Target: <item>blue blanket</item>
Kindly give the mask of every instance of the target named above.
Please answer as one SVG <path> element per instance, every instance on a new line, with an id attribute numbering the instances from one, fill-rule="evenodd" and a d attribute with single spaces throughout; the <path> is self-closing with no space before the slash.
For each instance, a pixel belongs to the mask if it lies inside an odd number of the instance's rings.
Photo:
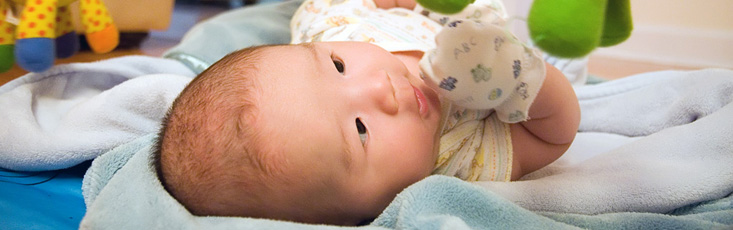
<path id="1" fill-rule="evenodd" d="M 443 176 L 431 176 L 409 187 L 401 193 L 372 225 L 386 227 L 393 229 L 580 229 L 731 229 L 733 225 L 733 196 L 729 195 L 724 198 L 683 207 L 667 214 L 653 213 L 619 212 L 590 215 L 550 212 L 532 212 L 492 192 L 457 179 Z"/>
<path id="2" fill-rule="evenodd" d="M 251 46 L 266 44 L 288 44 L 290 40 L 289 22 L 294 12 L 303 0 L 291 0 L 276 4 L 268 3 L 252 7 L 235 10 L 223 13 L 198 24 L 189 30 L 182 41 L 176 46 L 165 52 L 164 57 L 177 60 L 190 68 L 198 74 L 230 52 Z"/>
<path id="3" fill-rule="evenodd" d="M 92 159 L 114 147 L 156 130 L 161 116 L 165 113 L 170 102 L 194 75 L 184 65 L 172 60 L 139 56 L 132 56 L 99 62 L 72 64 L 58 66 L 47 72 L 28 74 L 0 87 L 0 177 L 0 229 L 77 229 L 86 210 L 81 193 L 82 178 Z"/>
<path id="4" fill-rule="evenodd" d="M 589 228 L 596 229 L 621 228 L 644 229 L 730 229 L 733 225 L 733 149 L 733 106 L 730 94 L 733 90 L 733 71 L 719 70 L 704 70 L 689 72 L 661 72 L 629 77 L 622 81 L 605 83 L 590 87 L 593 91 L 583 91 L 583 86 L 577 89 L 584 114 L 582 118 L 592 123 L 596 110 L 623 105 L 627 110 L 606 111 L 606 116 L 619 116 L 629 112 L 646 110 L 650 101 L 638 99 L 638 92 L 655 101 L 659 98 L 696 98 L 689 95 L 701 89 L 722 94 L 713 98 L 701 97 L 685 106 L 673 103 L 661 106 L 667 124 L 651 135 L 632 137 L 603 131 L 603 125 L 584 124 L 583 128 L 597 131 L 580 132 L 572 149 L 557 162 L 516 182 L 485 182 L 475 184 L 442 176 L 431 176 L 403 190 L 389 206 L 367 229 L 484 229 L 488 228 L 551 229 Z M 158 227 L 163 226 L 176 229 L 204 229 L 250 227 L 269 229 L 332 229 L 338 226 L 321 226 L 269 220 L 232 217 L 194 217 L 164 190 L 156 176 L 150 155 L 155 136 L 150 134 L 118 147 L 96 159 L 84 178 L 83 191 L 88 210 L 81 224 L 84 229 L 111 228 L 128 229 Z M 711 111 L 684 124 L 676 124 L 678 118 L 685 119 L 701 111 Z M 645 84 L 650 77 L 657 78 L 654 84 Z M 669 108 L 687 108 L 681 114 Z M 705 86 L 693 84 L 704 78 Z M 652 126 L 639 126 L 640 131 Z M 670 113 L 681 115 L 666 116 Z"/>
<path id="5" fill-rule="evenodd" d="M 442 176 L 431 176 L 405 189 L 371 225 L 362 227 L 366 229 L 573 229 L 578 228 L 601 229 L 730 229 L 733 225 L 733 198 L 730 194 L 722 198 L 684 206 L 667 213 L 618 212 L 590 215 L 550 212 L 532 212 L 484 188 L 453 178 Z M 87 204 L 91 204 L 82 224 L 81 229 L 142 229 L 162 227 L 173 229 L 226 229 L 247 228 L 270 229 L 343 229 L 336 226 L 326 226 L 247 218 L 217 217 L 194 217 L 164 191 L 151 166 L 150 151 L 155 135 L 148 135 L 121 146 L 95 160 L 84 181 L 84 193 Z"/>

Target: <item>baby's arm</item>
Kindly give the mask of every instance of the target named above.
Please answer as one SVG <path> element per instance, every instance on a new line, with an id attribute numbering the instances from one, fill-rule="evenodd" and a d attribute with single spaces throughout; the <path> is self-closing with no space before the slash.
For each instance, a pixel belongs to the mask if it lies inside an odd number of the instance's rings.
<path id="1" fill-rule="evenodd" d="M 578 101 L 570 84 L 564 75 L 553 66 L 540 61 L 545 65 L 545 78 L 539 91 L 530 107 L 527 116 L 531 119 L 510 125 L 512 135 L 513 153 L 513 166 L 511 179 L 516 180 L 524 175 L 537 170 L 551 163 L 560 157 L 567 150 L 574 139 L 579 125 L 580 113 Z M 404 62 L 412 74 L 419 75 L 418 61 L 423 52 L 399 52 L 394 54 Z M 414 8 L 416 4 L 415 0 L 374 0 L 378 7 L 385 8 L 401 7 L 410 9 Z"/>
<path id="2" fill-rule="evenodd" d="M 503 28 L 504 22 L 499 16 L 479 22 L 471 20 L 458 20 L 447 23 L 436 39 L 437 47 L 426 54 L 420 62 L 420 68 L 427 77 L 430 84 L 446 99 L 461 107 L 472 109 L 494 109 L 499 119 L 510 124 L 513 147 L 512 181 L 518 179 L 522 176 L 550 164 L 557 159 L 566 151 L 573 140 L 579 124 L 579 106 L 571 85 L 561 72 L 542 60 L 539 53 L 521 44 L 515 36 Z"/>
<path id="3" fill-rule="evenodd" d="M 553 66 L 546 63 L 546 78 L 537 96 L 529 110 L 529 120 L 510 125 L 514 155 L 513 157 L 512 180 L 518 179 L 522 176 L 539 169 L 551 163 L 563 155 L 573 141 L 579 125 L 580 117 L 580 111 L 577 98 L 569 82 L 563 74 Z"/>
<path id="4" fill-rule="evenodd" d="M 580 112 L 577 98 L 569 82 L 563 74 L 553 66 L 546 63 L 546 76 L 537 96 L 529 110 L 529 120 L 510 125 L 513 149 L 513 162 L 511 179 L 516 180 L 551 163 L 563 155 L 573 141 L 579 125 Z M 404 63 L 413 75 L 419 74 L 418 62 L 422 56 L 422 52 L 398 52 L 393 54 Z"/>

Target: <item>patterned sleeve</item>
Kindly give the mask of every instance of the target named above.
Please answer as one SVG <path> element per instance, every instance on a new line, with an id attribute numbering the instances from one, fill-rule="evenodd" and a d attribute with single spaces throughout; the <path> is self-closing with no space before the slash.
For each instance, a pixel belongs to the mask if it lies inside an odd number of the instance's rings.
<path id="1" fill-rule="evenodd" d="M 291 30 L 291 43 L 295 44 L 300 43 L 316 41 L 320 41 L 324 31 L 336 27 L 344 25 L 357 23 L 360 19 L 362 14 L 369 10 L 377 9 L 375 3 L 370 0 L 306 0 L 301 5 L 292 18 L 290 26 Z"/>

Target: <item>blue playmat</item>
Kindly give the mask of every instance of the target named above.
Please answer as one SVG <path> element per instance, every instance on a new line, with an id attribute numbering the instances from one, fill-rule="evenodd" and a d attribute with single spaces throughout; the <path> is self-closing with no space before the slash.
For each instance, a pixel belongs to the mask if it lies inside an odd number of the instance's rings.
<path id="1" fill-rule="evenodd" d="M 60 170 L 33 172 L 20 172 L 0 168 L 0 224 L 0 229 L 78 229 L 81 220 L 86 210 L 81 191 L 82 179 L 91 162 L 87 161 L 71 168 Z"/>

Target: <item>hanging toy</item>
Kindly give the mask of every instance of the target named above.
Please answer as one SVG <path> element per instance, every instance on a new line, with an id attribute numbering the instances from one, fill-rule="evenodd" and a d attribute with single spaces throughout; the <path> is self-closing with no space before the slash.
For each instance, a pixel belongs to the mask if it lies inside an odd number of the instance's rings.
<path id="1" fill-rule="evenodd" d="M 55 58 L 65 58 L 74 55 L 79 49 L 79 42 L 72 23 L 72 17 L 69 5 L 76 0 L 0 0 L 0 72 L 5 72 L 11 68 L 14 61 L 25 70 L 33 72 L 42 72 L 53 66 Z M 87 41 L 94 53 L 104 53 L 112 51 L 119 44 L 119 33 L 112 20 L 106 8 L 101 0 L 79 0 L 80 11 Z M 23 10 L 16 22 L 12 16 L 14 5 L 23 5 Z"/>
<path id="2" fill-rule="evenodd" d="M 531 39 L 535 45 L 544 51 L 554 56 L 568 58 L 582 57 L 588 54 L 597 47 L 604 47 L 616 45 L 626 40 L 630 35 L 633 27 L 629 0 L 534 0 L 528 15 L 528 25 Z M 436 12 L 446 14 L 454 14 L 459 12 L 475 0 L 416 0 L 421 6 Z"/>

